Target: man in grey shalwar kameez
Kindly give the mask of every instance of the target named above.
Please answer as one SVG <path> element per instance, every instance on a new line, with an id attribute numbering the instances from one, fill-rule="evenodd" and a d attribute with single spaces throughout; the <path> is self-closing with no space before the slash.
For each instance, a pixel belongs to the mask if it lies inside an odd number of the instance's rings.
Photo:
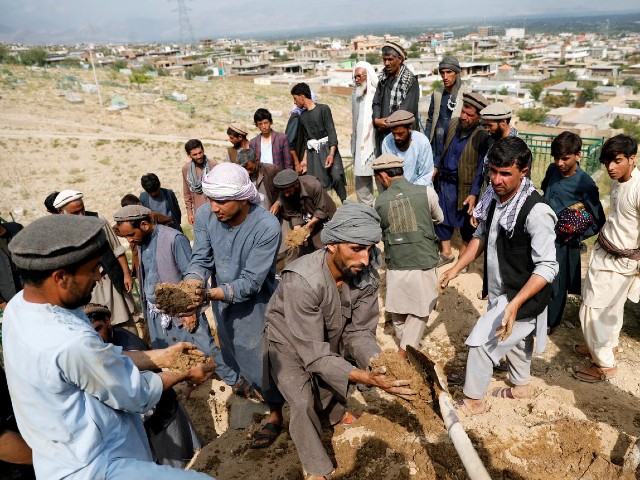
<path id="1" fill-rule="evenodd" d="M 344 415 L 349 382 L 377 386 L 390 393 L 409 396 L 413 391 L 403 387 L 405 381 L 387 382 L 381 373 L 367 370 L 371 360 L 380 354 L 375 335 L 379 312 L 377 272 L 370 259 L 379 257 L 380 252 L 375 245 L 381 238 L 382 233 L 376 211 L 363 204 L 347 202 L 324 227 L 321 238 L 326 248 L 300 258 L 284 269 L 281 282 L 271 300 L 265 317 L 270 373 L 278 388 L 290 406 L 289 432 L 295 444 L 305 471 L 314 479 L 328 478 L 334 467 L 321 442 L 322 428 L 321 417 L 333 424 L 338 423 Z M 358 369 L 344 358 L 347 353 L 355 359 Z"/>
<path id="2" fill-rule="evenodd" d="M 195 239 L 192 258 L 185 278 L 204 284 L 215 271 L 210 290 L 201 289 L 202 301 L 211 300 L 216 322 L 218 337 L 224 363 L 238 372 L 249 388 L 257 390 L 271 410 L 271 414 L 266 424 L 254 437 L 252 448 L 262 448 L 270 446 L 281 431 L 283 422 L 281 410 L 284 401 L 274 385 L 263 388 L 263 345 L 264 317 L 267 305 L 276 287 L 275 272 L 275 263 L 281 239 L 281 230 L 278 218 L 259 205 L 263 199 L 243 167 L 232 163 L 223 163 L 216 166 L 202 181 L 203 192 L 210 201 L 211 208 L 201 208 L 196 212 L 194 233 Z"/>
<path id="3" fill-rule="evenodd" d="M 484 252 L 485 260 L 483 295 L 489 294 L 488 311 L 478 321 L 466 342 L 469 347 L 464 390 L 465 397 L 458 402 L 457 407 L 476 415 L 486 411 L 484 396 L 489 386 L 493 371 L 502 357 L 506 356 L 511 387 L 494 389 L 490 395 L 501 398 L 529 398 L 532 394 L 529 384 L 534 335 L 538 337 L 536 353 L 542 353 L 546 345 L 547 307 L 551 292 L 551 283 L 559 270 L 555 255 L 555 214 L 527 177 L 532 158 L 531 152 L 524 141 L 516 137 L 506 137 L 496 142 L 489 154 L 491 183 L 495 193 L 491 205 L 477 216 L 480 223 L 466 251 L 452 268 L 443 274 L 440 280 L 442 289 L 462 270 Z"/>

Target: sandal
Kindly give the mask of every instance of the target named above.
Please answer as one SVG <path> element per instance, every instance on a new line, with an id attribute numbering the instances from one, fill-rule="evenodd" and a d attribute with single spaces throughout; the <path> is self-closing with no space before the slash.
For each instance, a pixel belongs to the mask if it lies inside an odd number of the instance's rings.
<path id="1" fill-rule="evenodd" d="M 232 387 L 232 392 L 236 395 L 242 398 L 249 399 L 257 400 L 263 402 L 263 398 L 259 391 L 254 388 L 247 380 L 241 377 Z"/>
<path id="2" fill-rule="evenodd" d="M 516 399 L 516 397 L 514 397 L 513 392 L 511 387 L 495 387 L 491 392 L 491 396 L 498 398 Z"/>
<path id="3" fill-rule="evenodd" d="M 588 383 L 597 383 L 609 380 L 615 377 L 617 370 L 617 366 L 609 367 L 601 367 L 593 363 L 592 365 L 581 370 L 577 370 L 573 372 L 573 376 L 580 381 Z"/>
<path id="4" fill-rule="evenodd" d="M 283 430 L 283 426 L 270 423 L 266 423 L 261 429 L 254 434 L 252 444 L 251 442 L 250 448 L 255 449 L 259 449 L 266 448 L 272 445 Z"/>

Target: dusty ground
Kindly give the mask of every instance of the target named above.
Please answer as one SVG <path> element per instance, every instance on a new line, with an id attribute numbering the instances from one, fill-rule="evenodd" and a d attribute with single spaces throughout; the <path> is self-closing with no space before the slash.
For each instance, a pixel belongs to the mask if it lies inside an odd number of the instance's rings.
<path id="1" fill-rule="evenodd" d="M 0 166 L 1 178 L 0 215 L 6 219 L 12 211 L 17 220 L 26 224 L 44 214 L 43 199 L 50 191 L 72 188 L 85 192 L 85 206 L 111 219 L 125 193 L 140 193 L 139 177 L 146 172 L 156 172 L 164 185 L 181 196 L 180 166 L 187 160 L 182 147 L 188 138 L 202 138 L 210 158 L 223 159 L 226 124 L 237 117 L 249 124 L 254 109 L 265 106 L 275 112 L 275 129 L 282 131 L 292 102 L 287 87 L 265 87 L 224 79 L 203 83 L 157 77 L 139 91 L 128 87 L 126 77 L 100 71 L 103 100 L 115 95 L 125 97 L 131 108 L 116 113 L 100 110 L 96 94 L 83 94 L 83 104 L 68 104 L 62 87 L 74 88 L 70 75 L 90 81 L 91 73 L 68 70 L 30 71 L 23 69 L 0 70 Z M 610 382 L 590 386 L 572 378 L 571 368 L 587 364 L 571 350 L 581 337 L 577 316 L 579 300 L 570 298 L 563 325 L 551 336 L 546 353 L 533 359 L 534 398 L 527 400 L 489 399 L 490 411 L 477 417 L 462 417 L 462 422 L 493 478 L 516 479 L 621 479 L 620 467 L 626 451 L 640 433 L 640 377 L 636 374 L 639 363 L 640 311 L 637 305 L 629 304 L 621 338 L 618 376 Z M 406 479 L 467 478 L 442 427 L 428 400 L 413 405 L 374 390 L 355 391 L 350 408 L 364 415 L 347 430 L 339 427 L 325 435 L 325 444 L 335 457 L 340 479 Z M 265 451 L 248 450 L 248 438 L 258 427 L 257 422 L 246 429 L 215 433 L 211 404 L 220 393 L 219 386 L 203 385 L 186 402 L 198 429 L 208 443 L 193 466 L 220 479 L 302 479 L 302 472 L 295 448 L 287 433 L 282 434 L 273 447 Z M 454 280 L 440 298 L 423 345 L 451 373 L 463 371 L 466 359 L 464 340 L 486 304 L 475 297 L 482 284 L 478 267 Z M 321 94 L 320 101 L 331 105 L 337 125 L 340 143 L 346 153 L 350 131 L 350 106 L 348 97 Z M 174 91 L 187 94 L 196 111 L 192 117 L 180 110 L 175 102 L 164 97 Z M 396 347 L 380 316 L 379 341 L 387 349 Z M 505 374 L 495 374 L 491 387 L 505 385 Z M 461 395 L 460 387 L 453 387 L 454 398 Z"/>

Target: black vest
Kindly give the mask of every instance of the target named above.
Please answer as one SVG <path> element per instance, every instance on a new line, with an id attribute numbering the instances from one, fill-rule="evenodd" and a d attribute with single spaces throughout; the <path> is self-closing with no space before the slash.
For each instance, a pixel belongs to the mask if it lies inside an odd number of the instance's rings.
<path id="1" fill-rule="evenodd" d="M 531 238 L 525 227 L 525 222 L 532 208 L 539 203 L 547 203 L 543 197 L 535 190 L 524 203 L 517 217 L 513 233 L 510 238 L 502 226 L 498 226 L 498 233 L 496 241 L 497 255 L 499 262 L 498 266 L 508 300 L 511 301 L 528 281 L 535 268 L 532 258 Z M 547 306 L 551 297 L 552 289 L 552 284 L 547 284 L 544 288 L 521 306 L 517 313 L 516 320 L 527 319 L 541 314 Z M 488 241 L 485 241 L 483 291 L 483 296 L 487 295 L 488 291 L 487 262 L 487 255 Z M 486 220 L 487 236 L 492 222 L 497 200 L 493 200 Z"/>

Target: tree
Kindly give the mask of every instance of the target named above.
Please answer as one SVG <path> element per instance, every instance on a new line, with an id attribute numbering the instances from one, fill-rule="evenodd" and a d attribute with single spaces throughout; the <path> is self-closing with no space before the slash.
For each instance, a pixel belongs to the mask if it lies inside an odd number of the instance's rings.
<path id="1" fill-rule="evenodd" d="M 366 61 L 375 66 L 376 65 L 380 64 L 382 59 L 381 54 L 377 52 L 373 52 L 369 53 L 366 53 L 365 56 Z"/>
<path id="2" fill-rule="evenodd" d="M 598 94 L 596 90 L 596 82 L 585 82 L 582 86 L 583 90 L 580 96 L 582 101 L 581 103 L 593 102 L 598 99 Z"/>
<path id="3" fill-rule="evenodd" d="M 133 83 L 137 84 L 139 91 L 140 89 L 140 85 L 148 83 L 150 80 L 148 76 L 147 77 L 146 72 L 140 69 L 135 69 L 137 70 L 133 70 L 129 77 L 130 82 Z"/>
<path id="4" fill-rule="evenodd" d="M 199 64 L 193 66 L 185 68 L 185 78 L 190 79 L 191 79 L 197 76 L 207 76 L 208 74 L 205 65 Z"/>
<path id="5" fill-rule="evenodd" d="M 519 119 L 524 122 L 532 123 L 536 124 L 540 123 L 544 121 L 546 117 L 547 111 L 546 109 L 535 109 L 530 108 L 524 109 L 519 110 L 517 114 Z"/>
<path id="6" fill-rule="evenodd" d="M 630 136 L 636 140 L 636 141 L 640 141 L 640 125 L 636 124 L 636 122 L 625 120 L 623 120 L 618 117 L 610 124 L 611 128 L 619 129 L 623 129 L 624 133 Z"/>
<path id="7" fill-rule="evenodd" d="M 47 51 L 40 47 L 35 47 L 29 49 L 25 52 L 21 54 L 21 62 L 23 65 L 36 66 L 44 66 L 47 55 Z"/>
<path id="8" fill-rule="evenodd" d="M 128 68 L 128 63 L 126 60 L 122 59 L 118 59 L 116 60 L 115 60 L 111 67 L 112 67 L 113 70 L 119 71 L 119 70 Z"/>
<path id="9" fill-rule="evenodd" d="M 9 55 L 9 50 L 7 46 L 3 44 L 0 44 L 0 63 L 6 63 L 6 61 Z"/>
<path id="10" fill-rule="evenodd" d="M 445 86 L 444 85 L 442 80 L 435 80 L 431 85 L 431 91 L 433 92 L 437 90 L 441 89 Z"/>
<path id="11" fill-rule="evenodd" d="M 532 98 L 536 101 L 539 101 L 544 88 L 540 83 L 534 83 L 529 87 Z"/>

